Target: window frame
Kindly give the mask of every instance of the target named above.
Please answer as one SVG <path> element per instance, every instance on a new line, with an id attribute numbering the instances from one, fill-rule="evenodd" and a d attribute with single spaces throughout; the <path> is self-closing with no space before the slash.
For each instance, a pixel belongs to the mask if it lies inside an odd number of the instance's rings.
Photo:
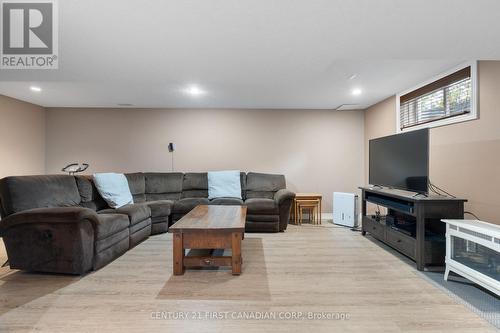
<path id="1" fill-rule="evenodd" d="M 427 128 L 432 128 L 479 119 L 478 96 L 478 80 L 477 61 L 468 61 L 457 66 L 445 72 L 439 74 L 411 88 L 401 92 L 396 95 L 396 133 L 400 133 Z M 401 129 L 400 119 L 401 121 L 400 98 L 403 96 L 452 74 L 465 68 L 470 66 L 471 72 L 471 109 L 469 113 L 449 117 L 441 119 L 433 120 L 421 124 L 408 127 Z"/>

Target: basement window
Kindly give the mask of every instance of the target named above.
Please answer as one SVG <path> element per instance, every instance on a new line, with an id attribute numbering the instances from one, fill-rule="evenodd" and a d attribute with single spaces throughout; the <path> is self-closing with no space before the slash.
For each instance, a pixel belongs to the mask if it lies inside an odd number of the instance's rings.
<path id="1" fill-rule="evenodd" d="M 454 123 L 477 119 L 476 95 L 477 79 L 477 65 L 474 63 L 453 70 L 419 86 L 403 93 L 397 95 L 397 120 L 398 132 L 426 128 L 448 125 Z"/>

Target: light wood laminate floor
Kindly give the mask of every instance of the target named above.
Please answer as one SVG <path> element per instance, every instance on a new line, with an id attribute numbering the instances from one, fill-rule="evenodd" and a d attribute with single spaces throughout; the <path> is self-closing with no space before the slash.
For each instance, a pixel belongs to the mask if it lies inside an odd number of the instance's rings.
<path id="1" fill-rule="evenodd" d="M 182 276 L 172 276 L 172 234 L 165 234 L 152 237 L 102 269 L 82 277 L 26 273 L 0 268 L 0 332 L 206 332 L 483 332 L 495 331 L 489 324 L 416 275 L 414 267 L 381 247 L 377 242 L 344 228 L 326 224 L 321 226 L 289 226 L 285 233 L 267 234 L 246 234 L 243 244 L 243 272 L 241 276 L 232 276 L 229 270 L 189 270 Z M 349 315 L 347 320 L 306 318 L 311 311 L 315 315 L 345 313 Z M 276 316 L 275 320 L 240 319 L 240 316 Z M 5 261 L 5 251 L 0 244 L 0 261 Z M 182 319 L 180 311 L 191 320 Z"/>

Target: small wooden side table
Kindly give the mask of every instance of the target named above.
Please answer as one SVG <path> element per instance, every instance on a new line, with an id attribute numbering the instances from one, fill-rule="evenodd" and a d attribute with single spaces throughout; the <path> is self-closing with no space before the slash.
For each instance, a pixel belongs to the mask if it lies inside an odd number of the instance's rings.
<path id="1" fill-rule="evenodd" d="M 322 195 L 318 193 L 296 193 L 296 194 L 292 208 L 293 222 L 294 224 L 298 224 L 299 220 L 299 216 L 300 212 L 298 210 L 300 201 L 301 202 L 306 202 L 308 203 L 313 202 L 317 202 L 318 206 L 319 207 L 315 210 L 318 212 L 318 216 L 317 220 L 321 225 L 321 217 L 322 199 Z"/>

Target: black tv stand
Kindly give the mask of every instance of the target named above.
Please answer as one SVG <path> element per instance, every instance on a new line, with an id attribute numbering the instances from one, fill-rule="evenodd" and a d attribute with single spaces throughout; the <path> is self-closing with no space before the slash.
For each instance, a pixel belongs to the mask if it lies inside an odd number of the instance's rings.
<path id="1" fill-rule="evenodd" d="M 414 260 L 418 270 L 422 271 L 428 265 L 444 265 L 445 255 L 444 237 L 445 226 L 441 219 L 462 219 L 464 214 L 464 203 L 468 200 L 444 196 L 424 195 L 415 195 L 415 193 L 401 190 L 384 188 L 375 188 L 371 186 L 360 187 L 362 194 L 362 236 L 368 232 L 374 237 Z M 388 224 L 385 217 L 374 218 L 367 214 L 367 203 L 371 203 L 388 208 L 388 216 L 398 215 L 402 218 L 414 221 L 415 237 Z"/>

